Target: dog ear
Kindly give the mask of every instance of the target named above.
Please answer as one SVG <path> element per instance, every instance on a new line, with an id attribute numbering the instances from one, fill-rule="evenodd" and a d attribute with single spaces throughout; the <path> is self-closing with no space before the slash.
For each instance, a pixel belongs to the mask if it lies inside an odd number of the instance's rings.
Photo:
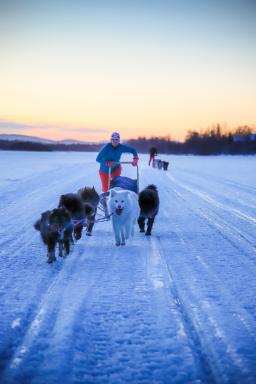
<path id="1" fill-rule="evenodd" d="M 110 192 L 110 197 L 112 197 L 116 195 L 116 191 L 113 189 L 111 189 Z"/>
<path id="2" fill-rule="evenodd" d="M 41 220 L 46 220 L 51 212 L 50 210 L 46 211 L 41 214 Z"/>
<path id="3" fill-rule="evenodd" d="M 34 228 L 39 231 L 40 231 L 40 226 L 41 220 L 40 219 L 38 220 L 34 223 Z"/>
<path id="4" fill-rule="evenodd" d="M 59 206 L 60 208 L 62 204 L 63 206 L 65 199 L 65 195 L 61 195 L 59 201 Z"/>

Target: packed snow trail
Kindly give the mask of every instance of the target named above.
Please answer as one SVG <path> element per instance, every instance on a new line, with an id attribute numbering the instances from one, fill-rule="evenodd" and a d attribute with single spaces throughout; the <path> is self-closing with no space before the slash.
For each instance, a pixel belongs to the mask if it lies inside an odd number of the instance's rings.
<path id="1" fill-rule="evenodd" d="M 76 191 L 83 186 L 95 186 L 99 192 L 99 182 L 94 153 L 40 153 L 0 152 L 3 167 L 0 174 L 0 211 L 3 219 L 0 231 L 0 383 L 189 383 L 254 383 L 256 379 L 256 308 L 255 201 L 256 181 L 253 172 L 256 162 L 254 157 L 212 157 L 203 159 L 196 157 L 162 156 L 172 162 L 167 173 L 147 166 L 147 157 L 140 156 L 140 189 L 151 183 L 157 184 L 160 196 L 160 210 L 150 239 L 136 230 L 135 238 L 124 247 L 115 247 L 110 222 L 96 224 L 91 238 L 85 236 L 72 247 L 71 254 L 51 265 L 46 264 L 46 250 L 32 224 L 44 210 L 56 207 L 60 194 Z M 123 175 L 134 177 L 134 168 L 123 169 Z"/>

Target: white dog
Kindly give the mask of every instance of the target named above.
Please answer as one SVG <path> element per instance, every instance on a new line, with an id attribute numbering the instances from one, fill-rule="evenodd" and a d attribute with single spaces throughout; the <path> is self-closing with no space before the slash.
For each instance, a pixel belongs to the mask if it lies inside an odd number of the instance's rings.
<path id="1" fill-rule="evenodd" d="M 111 189 L 108 200 L 108 211 L 111 216 L 112 224 L 115 237 L 116 245 L 125 245 L 125 240 L 134 235 L 134 228 L 138 219 L 140 211 L 137 194 L 131 191 L 127 190 L 121 190 Z"/>

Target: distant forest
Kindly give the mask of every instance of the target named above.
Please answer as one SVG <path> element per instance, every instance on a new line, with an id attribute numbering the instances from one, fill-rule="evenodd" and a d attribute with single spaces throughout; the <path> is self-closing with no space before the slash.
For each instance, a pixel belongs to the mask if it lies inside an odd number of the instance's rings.
<path id="1" fill-rule="evenodd" d="M 98 151 L 104 144 L 78 144 L 46 143 L 28 141 L 8 140 L 0 140 L 0 150 L 5 150 L 28 151 L 69 151 L 86 152 L 93 151 L 91 152 Z"/>
<path id="2" fill-rule="evenodd" d="M 125 141 L 126 144 L 133 146 L 137 149 L 139 153 L 147 153 L 151 147 L 155 147 L 159 153 L 174 154 L 212 155 L 227 154 L 256 154 L 256 135 L 249 126 L 242 126 L 237 128 L 232 132 L 225 132 L 219 124 L 200 133 L 195 131 L 188 132 L 184 142 L 173 141 L 169 136 L 165 137 L 150 137 L 152 138 L 140 137 Z M 36 151 L 89 151 L 94 152 L 99 151 L 103 144 L 68 144 L 54 143 L 48 144 L 37 142 L 14 141 L 4 140 L 0 140 L 0 150 Z"/>
<path id="3" fill-rule="evenodd" d="M 233 132 L 226 132 L 218 123 L 217 125 L 200 133 L 195 131 L 189 131 L 187 134 L 184 142 L 173 141 L 170 137 L 153 137 L 148 139 L 144 137 L 140 137 L 137 139 L 127 141 L 127 144 L 135 146 L 139 153 L 147 153 L 151 147 L 155 147 L 159 153 L 176 154 L 210 155 L 229 154 L 256 154 L 256 135 L 253 131 L 253 129 L 248 126 L 243 126 L 237 127 Z"/>

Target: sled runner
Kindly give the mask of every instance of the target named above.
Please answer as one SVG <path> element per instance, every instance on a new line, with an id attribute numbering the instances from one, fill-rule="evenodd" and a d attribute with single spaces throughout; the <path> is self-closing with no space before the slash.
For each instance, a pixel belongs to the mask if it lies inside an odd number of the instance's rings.
<path id="1" fill-rule="evenodd" d="M 108 212 L 107 211 L 107 198 L 109 195 L 109 189 L 113 189 L 114 188 L 118 190 L 129 190 L 134 192 L 138 194 L 139 192 L 139 176 L 138 165 L 136 165 L 137 176 L 136 179 L 132 179 L 124 176 L 116 176 L 112 181 L 111 178 L 111 168 L 109 168 L 108 179 L 108 191 L 101 194 L 100 197 L 100 201 L 97 210 L 96 218 L 95 223 L 100 222 L 106 221 L 110 220 L 110 216 Z M 119 162 L 119 164 L 132 164 L 132 162 L 125 161 L 123 162 Z"/>

